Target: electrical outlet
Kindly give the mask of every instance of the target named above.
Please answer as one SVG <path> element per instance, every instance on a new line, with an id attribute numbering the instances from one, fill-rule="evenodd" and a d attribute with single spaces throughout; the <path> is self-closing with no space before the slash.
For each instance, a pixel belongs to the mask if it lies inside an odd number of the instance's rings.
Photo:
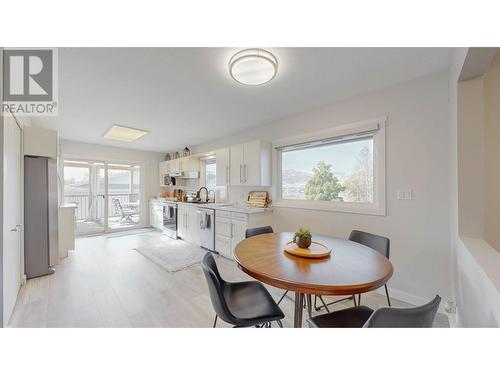
<path id="1" fill-rule="evenodd" d="M 410 189 L 399 189 L 397 192 L 397 199 L 400 200 L 412 200 L 412 190 Z"/>

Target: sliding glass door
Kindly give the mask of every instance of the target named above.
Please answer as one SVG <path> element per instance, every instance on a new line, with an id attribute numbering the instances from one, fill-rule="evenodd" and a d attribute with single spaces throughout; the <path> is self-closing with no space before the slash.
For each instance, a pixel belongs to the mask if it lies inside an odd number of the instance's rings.
<path id="1" fill-rule="evenodd" d="M 120 164 L 108 164 L 107 172 L 108 190 L 108 225 L 111 230 L 116 229 L 120 229 L 137 226 L 140 221 L 140 166 Z"/>
<path id="2" fill-rule="evenodd" d="M 76 231 L 78 235 L 86 235 L 97 234 L 107 231 L 123 230 L 140 226 L 141 222 L 140 166 L 132 163 L 119 164 L 97 161 L 71 160 L 64 160 L 64 204 L 71 204 L 76 206 L 77 226 Z"/>

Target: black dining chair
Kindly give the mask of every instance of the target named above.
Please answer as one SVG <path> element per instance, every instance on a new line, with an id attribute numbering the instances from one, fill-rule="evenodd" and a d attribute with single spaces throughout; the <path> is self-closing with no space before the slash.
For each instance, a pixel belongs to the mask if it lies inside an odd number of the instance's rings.
<path id="1" fill-rule="evenodd" d="M 274 233 L 273 228 L 270 226 L 262 226 L 264 227 L 250 228 L 246 229 L 245 234 L 245 238 L 248 238 L 259 235 L 264 234 Z"/>
<path id="2" fill-rule="evenodd" d="M 211 253 L 207 253 L 202 260 L 202 269 L 208 284 L 210 298 L 216 314 L 213 326 L 215 329 L 218 317 L 235 327 L 270 327 L 272 322 L 276 322 L 280 328 L 284 314 L 267 290 L 261 283 L 256 281 L 236 282 L 226 282 L 220 275 L 214 258 Z"/>
<path id="3" fill-rule="evenodd" d="M 262 226 L 264 227 L 250 228 L 246 229 L 245 234 L 245 238 L 249 238 L 255 236 L 265 234 L 274 233 L 273 228 L 270 226 Z M 284 299 L 288 292 L 288 290 L 286 290 L 284 294 L 282 296 L 277 303 L 279 305 L 283 299 Z"/>
<path id="4" fill-rule="evenodd" d="M 433 300 L 424 305 L 412 308 L 401 308 L 383 307 L 374 311 L 366 306 L 357 306 L 313 317 L 308 319 L 308 323 L 311 328 L 431 328 L 441 300 L 440 296 L 437 294 Z"/>
<path id="5" fill-rule="evenodd" d="M 390 240 L 385 237 L 357 230 L 354 230 L 350 233 L 349 240 L 364 245 L 373 249 L 382 255 L 389 259 L 390 251 Z M 387 300 L 389 307 L 391 304 L 387 286 L 385 283 L 384 286 Z M 361 305 L 361 294 L 358 294 L 358 300 L 357 305 Z"/>

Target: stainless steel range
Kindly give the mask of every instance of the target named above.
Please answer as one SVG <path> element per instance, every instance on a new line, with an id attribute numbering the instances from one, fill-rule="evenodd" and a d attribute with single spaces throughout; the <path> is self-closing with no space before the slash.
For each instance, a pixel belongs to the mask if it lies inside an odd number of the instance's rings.
<path id="1" fill-rule="evenodd" d="M 174 202 L 165 202 L 162 204 L 163 208 L 163 233 L 167 235 L 172 238 L 177 239 L 177 204 Z"/>

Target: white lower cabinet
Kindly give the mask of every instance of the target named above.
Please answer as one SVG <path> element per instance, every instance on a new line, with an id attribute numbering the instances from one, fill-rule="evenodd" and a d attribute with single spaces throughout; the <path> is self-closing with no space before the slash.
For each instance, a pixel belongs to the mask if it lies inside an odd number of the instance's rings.
<path id="1" fill-rule="evenodd" d="M 245 239 L 245 235 L 246 229 L 261 226 L 270 225 L 271 217 L 270 212 L 256 213 L 250 214 L 220 210 L 216 210 L 215 215 L 215 250 L 221 255 L 232 260 L 234 257 L 234 251 L 239 242 Z"/>
<path id="2" fill-rule="evenodd" d="M 222 236 L 219 235 L 215 237 L 215 248 L 217 252 L 221 255 L 227 258 L 232 258 L 231 243 L 231 239 L 230 237 Z"/>
<path id="3" fill-rule="evenodd" d="M 245 234 L 246 230 L 249 226 L 248 220 L 243 221 L 243 220 L 232 219 L 231 221 L 232 227 L 231 250 L 231 254 L 234 258 L 234 251 L 236 247 L 239 242 L 245 239 Z"/>
<path id="4" fill-rule="evenodd" d="M 150 224 L 153 228 L 161 230 L 163 229 L 163 205 L 154 200 L 150 200 Z"/>
<path id="5" fill-rule="evenodd" d="M 178 208 L 177 216 L 178 214 L 177 223 L 177 235 L 185 241 L 193 244 L 200 245 L 198 229 L 199 226 L 196 207 L 194 207 L 187 205 L 180 205 L 179 203 Z"/>

